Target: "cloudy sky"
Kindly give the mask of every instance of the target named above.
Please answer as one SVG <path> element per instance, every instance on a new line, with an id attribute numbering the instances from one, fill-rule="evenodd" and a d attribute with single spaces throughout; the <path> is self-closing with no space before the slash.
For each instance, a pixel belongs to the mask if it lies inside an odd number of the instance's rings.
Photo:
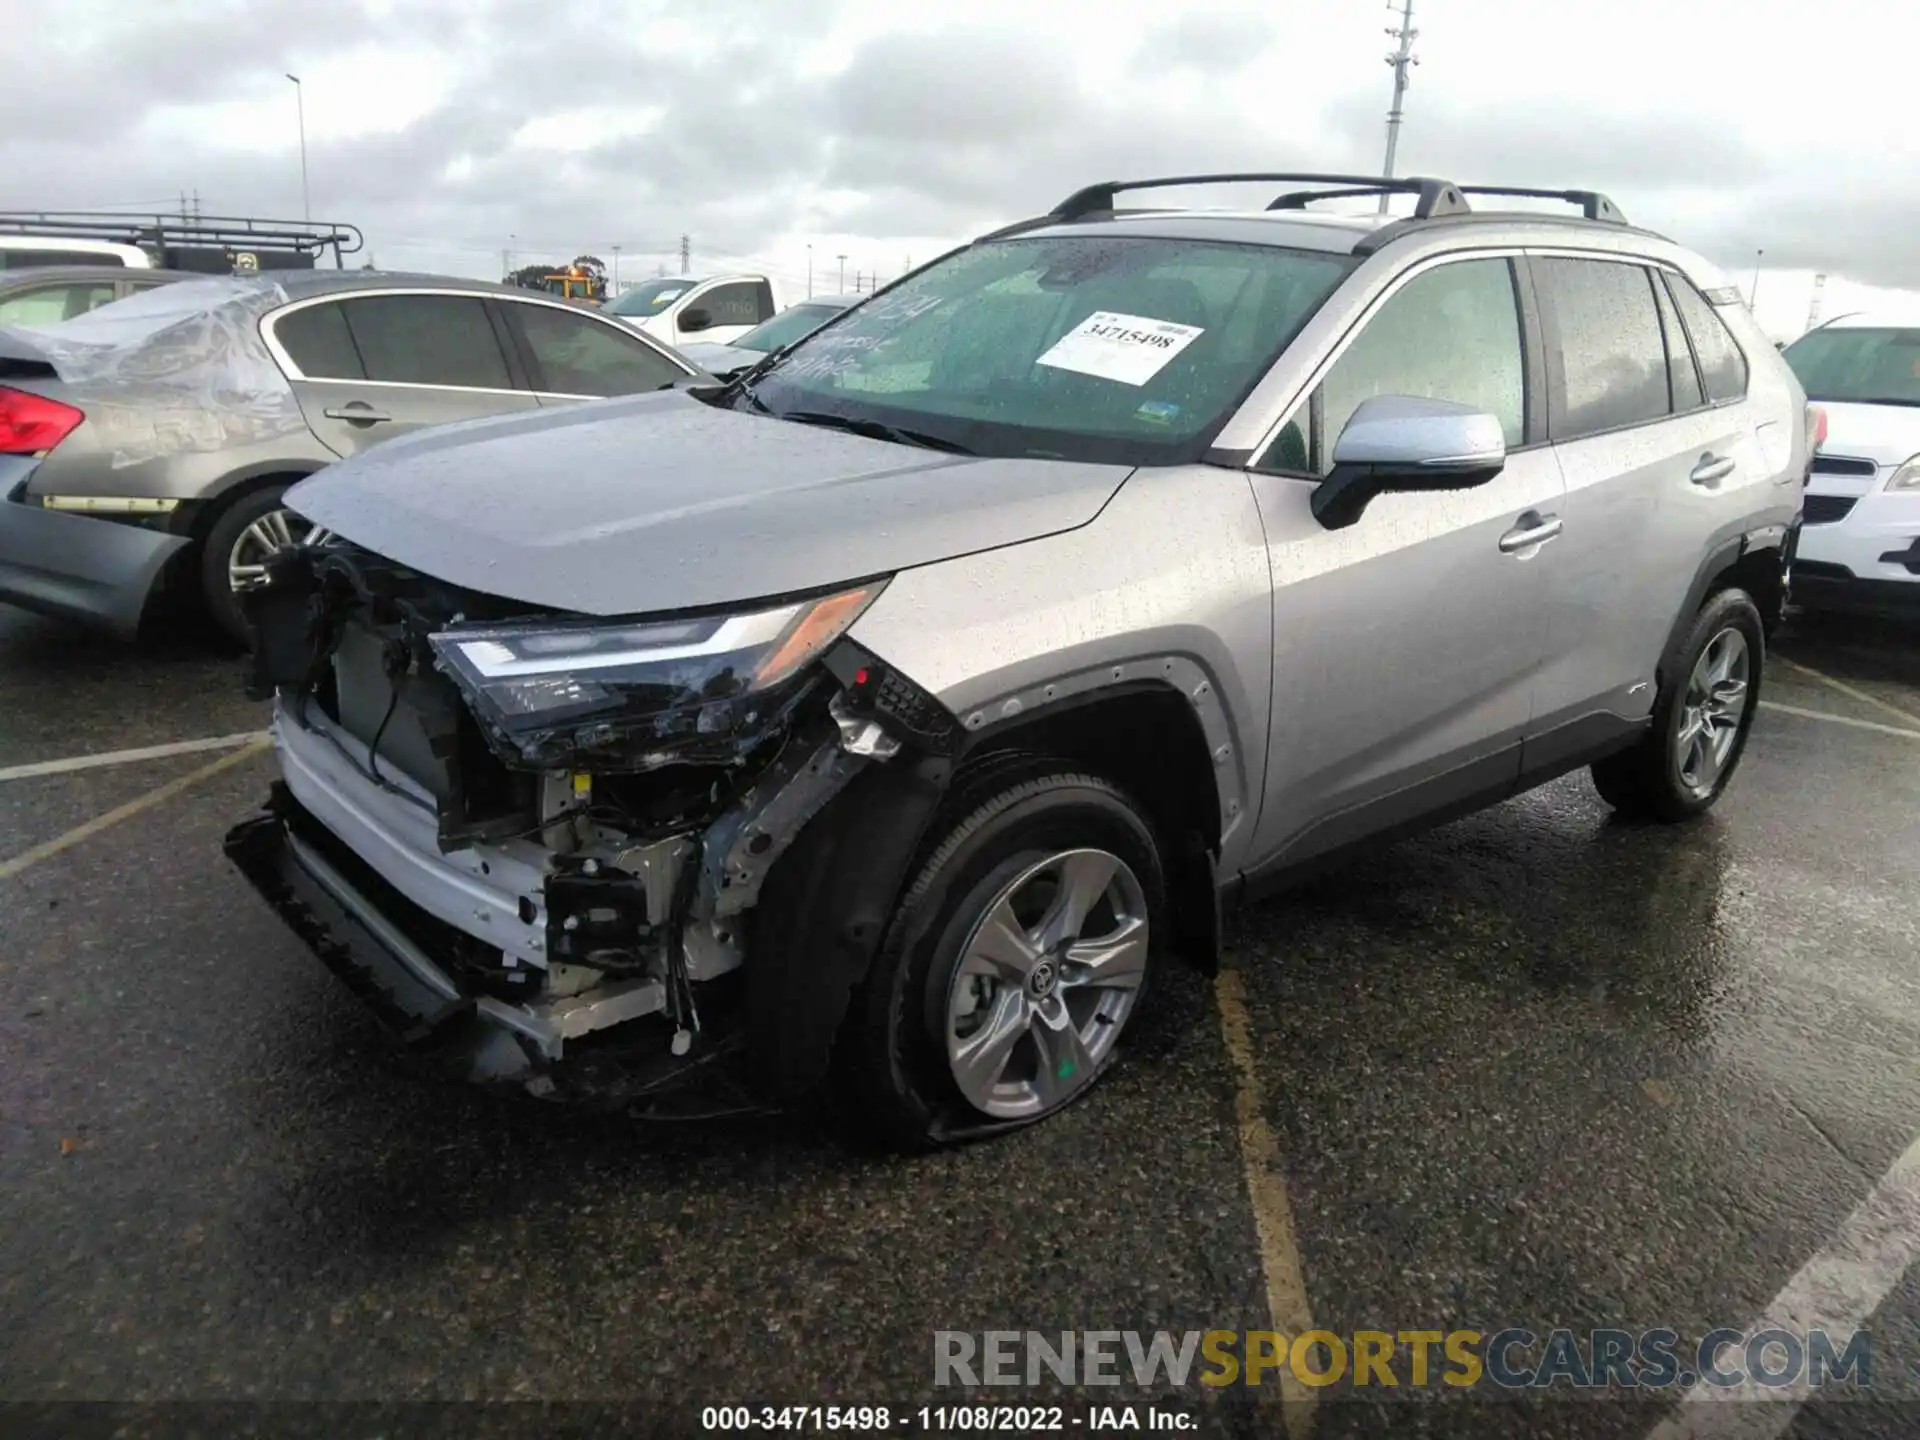
<path id="1" fill-rule="evenodd" d="M 1246 168 L 1378 171 L 1391 76 L 1385 0 L 1269 0 L 1258 7 L 1106 0 L 331 0 L 0 0 L 0 33 L 32 37 L 30 66 L 16 53 L 0 96 L 0 208 L 177 208 L 184 190 L 207 212 L 298 217 L 302 202 L 293 73 L 302 76 L 313 215 L 360 225 L 380 266 L 497 276 L 505 249 L 520 263 L 621 249 L 622 279 L 653 274 L 690 235 L 696 271 L 755 263 L 799 289 L 811 264 L 821 289 L 877 269 L 884 278 L 975 231 L 1038 211 L 1089 179 Z M 1920 6 L 1892 1 L 1612 0 L 1601 6 L 1494 0 L 1415 0 L 1419 36 L 1398 169 L 1471 181 L 1604 188 L 1633 219 L 1702 249 L 1745 286 L 1761 256 L 1760 318 L 1779 335 L 1799 332 L 1816 270 L 1829 272 L 1827 314 L 1872 297 L 1862 286 L 1920 290 L 1920 135 L 1911 100 Z"/>

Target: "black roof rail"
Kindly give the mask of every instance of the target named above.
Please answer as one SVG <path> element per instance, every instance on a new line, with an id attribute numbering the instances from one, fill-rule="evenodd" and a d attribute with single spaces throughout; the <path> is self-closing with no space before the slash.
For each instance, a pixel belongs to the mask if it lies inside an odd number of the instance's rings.
<path id="1" fill-rule="evenodd" d="M 1448 186 L 1449 182 L 1417 177 L 1403 179 L 1337 174 L 1274 172 L 1237 172 L 1101 182 L 1081 188 L 1053 208 L 1052 219 L 1069 219 L 1113 211 L 1116 196 L 1123 191 L 1234 183 L 1271 182 L 1342 187 L 1362 194 L 1413 193 L 1425 196 L 1429 190 Z"/>
<path id="2" fill-rule="evenodd" d="M 1462 188 L 1447 180 L 1430 177 L 1384 178 L 1377 181 L 1361 183 L 1349 188 L 1296 191 L 1280 195 L 1267 205 L 1267 210 L 1304 209 L 1308 204 L 1327 199 L 1372 197 L 1384 194 L 1409 193 L 1417 195 L 1414 216 L 1421 219 L 1468 213 L 1471 209 L 1463 197 Z"/>
<path id="3" fill-rule="evenodd" d="M 295 221 L 223 216 L 188 216 L 102 211 L 0 211 L 0 234 L 102 241 L 136 246 L 146 251 L 160 266 L 170 265 L 185 255 L 203 260 L 212 255 L 224 256 L 233 268 L 265 269 L 313 268 L 320 256 L 331 251 L 336 267 L 344 268 L 343 255 L 359 252 L 364 242 L 360 229 L 343 223 Z M 252 266 L 234 258 L 243 254 L 255 257 Z M 205 268 L 187 262 L 179 268 Z M 294 265 L 272 263 L 292 259 Z"/>
<path id="4" fill-rule="evenodd" d="M 1427 219 L 1404 217 L 1362 234 L 1351 251 L 1357 256 L 1371 256 L 1409 234 L 1469 226 L 1512 226 L 1516 224 L 1563 227 L 1573 232 L 1591 234 L 1594 223 L 1581 216 L 1545 212 L 1482 211 Z M 1623 222 L 1599 222 L 1610 230 L 1660 241 L 1670 241 L 1665 235 Z"/>
<path id="5" fill-rule="evenodd" d="M 1464 195 L 1485 195 L 1559 200 L 1578 207 L 1586 220 L 1626 225 L 1626 218 L 1610 198 L 1600 192 L 1574 189 L 1554 190 L 1526 187 L 1467 185 L 1458 187 Z"/>

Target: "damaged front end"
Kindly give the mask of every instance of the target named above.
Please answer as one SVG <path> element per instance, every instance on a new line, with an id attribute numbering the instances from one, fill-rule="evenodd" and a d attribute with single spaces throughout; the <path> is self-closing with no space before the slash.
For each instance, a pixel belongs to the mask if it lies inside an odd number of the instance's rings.
<path id="1" fill-rule="evenodd" d="M 952 754 L 960 728 L 938 703 L 843 637 L 885 581 L 713 614 L 612 621 L 542 612 L 450 586 L 339 541 L 283 553 L 246 601 L 256 637 L 252 694 L 275 699 L 273 730 L 282 773 L 263 814 L 229 833 L 227 854 L 309 945 L 412 1048 L 454 1059 L 469 1076 L 555 1096 L 644 1097 L 750 1044 L 753 911 L 778 860 L 864 769 Z"/>

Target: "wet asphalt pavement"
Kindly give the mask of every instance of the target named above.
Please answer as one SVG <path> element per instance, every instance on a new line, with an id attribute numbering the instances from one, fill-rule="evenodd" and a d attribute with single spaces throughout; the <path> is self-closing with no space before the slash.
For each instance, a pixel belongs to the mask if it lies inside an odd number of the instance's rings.
<path id="1" fill-rule="evenodd" d="M 0 1402 L 50 1402 L 11 1423 L 69 1432 L 97 1414 L 51 1402 L 567 1400 L 618 1404 L 628 1432 L 697 1433 L 704 1404 L 923 1405 L 965 1398 L 933 1384 L 933 1331 L 1269 1329 L 1270 1237 L 1249 1195 L 1235 1072 L 1210 981 L 1173 973 L 1128 1061 L 1086 1102 L 1037 1130 L 921 1160 L 873 1157 L 806 1117 L 642 1126 L 423 1081 L 392 1066 L 368 1019 L 226 866 L 218 841 L 264 794 L 270 761 L 249 757 L 0 881 Z M 1241 971 L 1255 1057 L 1251 1109 L 1276 1140 L 1307 1305 L 1327 1330 L 1672 1328 L 1691 1339 L 1756 1318 L 1920 1132 L 1920 755 L 1920 715 L 1920 631 L 1841 620 L 1787 631 L 1769 679 L 1764 710 L 1734 789 L 1706 822 L 1678 829 L 1615 824 L 1582 775 L 1387 851 L 1234 921 L 1227 963 Z M 0 607 L 0 767 L 256 729 L 264 716 L 238 694 L 238 661 L 198 638 L 134 651 Z M 1665 1407 L 1573 1396 L 1351 1389 L 1322 1392 L 1314 1434 L 1643 1436 Z M 218 759 L 200 754 L 0 783 L 0 863 Z M 606 1411 L 300 1410 L 138 1412 L 316 1422 L 312 1433 L 463 1433 L 553 1433 Z M 1874 1394 L 1920 1401 L 1920 1283 L 1909 1277 L 1872 1314 Z M 1260 1389 L 1187 1387 L 1146 1397 L 1218 1434 L 1280 1433 L 1272 1380 Z M 1799 1436 L 1920 1433 L 1920 1408 L 1828 1400 L 1781 1421 Z M 1119 1393 L 980 1392 L 994 1402 L 1063 1400 L 1068 1434 L 1092 1405 L 1143 1398 Z"/>

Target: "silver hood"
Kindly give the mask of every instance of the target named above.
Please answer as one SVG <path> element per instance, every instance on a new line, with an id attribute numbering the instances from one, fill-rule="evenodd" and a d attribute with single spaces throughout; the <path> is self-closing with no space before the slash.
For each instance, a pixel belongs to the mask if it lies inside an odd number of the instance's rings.
<path id="1" fill-rule="evenodd" d="M 435 428 L 396 439 L 308 478 L 288 492 L 292 508 L 358 545 L 450 584 L 538 606 L 596 615 L 635 614 L 729 603 L 829 586 L 1071 530 L 1092 520 L 1130 472 L 1126 466 L 956 456 L 710 406 L 681 392 L 664 392 Z"/>

